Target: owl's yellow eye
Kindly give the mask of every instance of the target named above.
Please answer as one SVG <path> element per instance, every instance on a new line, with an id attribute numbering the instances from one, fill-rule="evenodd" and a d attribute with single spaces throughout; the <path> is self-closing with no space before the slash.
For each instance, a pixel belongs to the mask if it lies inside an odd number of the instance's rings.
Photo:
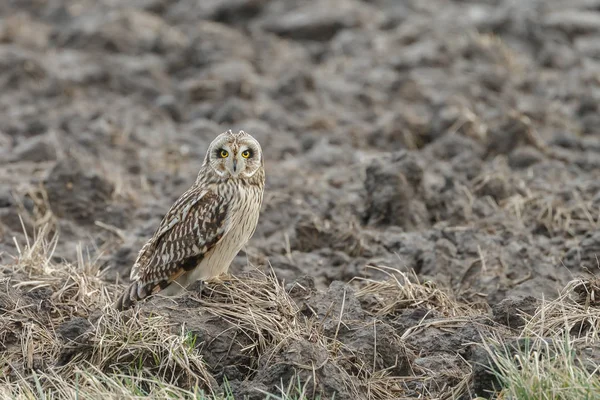
<path id="1" fill-rule="evenodd" d="M 228 152 L 226 150 L 222 149 L 219 154 L 221 158 L 227 158 L 228 156 Z"/>
<path id="2" fill-rule="evenodd" d="M 249 158 L 250 156 L 250 151 L 248 150 L 246 150 L 241 153 L 241 154 L 243 158 Z"/>

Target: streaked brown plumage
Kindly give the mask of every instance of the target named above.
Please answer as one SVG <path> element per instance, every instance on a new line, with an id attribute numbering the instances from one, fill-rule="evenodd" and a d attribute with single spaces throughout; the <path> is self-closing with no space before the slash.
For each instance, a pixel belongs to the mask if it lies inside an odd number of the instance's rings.
<path id="1" fill-rule="evenodd" d="M 120 310 L 128 308 L 137 301 L 157 292 L 167 295 L 175 295 L 195 280 L 204 280 L 225 273 L 233 259 L 253 234 L 256 227 L 263 196 L 265 177 L 262 150 L 258 142 L 250 135 L 241 130 L 238 134 L 228 131 L 217 136 L 210 145 L 195 184 L 174 203 L 164 217 L 152 238 L 141 248 L 130 275 L 132 282 L 115 303 L 115 308 Z"/>

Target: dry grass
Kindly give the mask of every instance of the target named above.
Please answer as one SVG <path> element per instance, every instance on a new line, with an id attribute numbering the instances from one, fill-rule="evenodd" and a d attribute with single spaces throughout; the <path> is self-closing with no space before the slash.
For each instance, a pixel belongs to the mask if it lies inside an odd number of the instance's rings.
<path id="1" fill-rule="evenodd" d="M 449 294 L 439 288 L 432 282 L 420 283 L 417 277 L 413 272 L 412 276 L 392 268 L 382 266 L 374 268 L 390 276 L 386 281 L 375 281 L 367 280 L 365 286 L 357 293 L 357 297 L 362 298 L 371 297 L 371 312 L 380 317 L 394 315 L 403 309 L 412 308 L 424 308 L 430 310 L 435 310 L 447 317 L 467 317 L 481 314 L 481 312 L 468 305 L 459 302 Z M 356 280 L 365 280 L 360 278 Z"/>
<path id="2" fill-rule="evenodd" d="M 561 194 L 557 194 L 554 189 L 538 189 L 534 191 L 528 190 L 527 194 L 516 194 L 505 201 L 504 206 L 523 226 L 542 226 L 552 234 L 565 233 L 574 236 L 597 229 L 600 225 L 599 215 L 600 211 L 597 206 L 593 205 L 591 200 L 585 200 L 574 191 L 575 198 L 566 202 Z"/>
<path id="3" fill-rule="evenodd" d="M 196 387 L 188 390 L 164 382 L 157 378 L 140 373 L 136 374 L 106 374 L 90 365 L 84 369 L 77 369 L 75 377 L 70 380 L 55 372 L 45 373 L 35 373 L 28 379 L 23 378 L 13 383 L 5 384 L 0 388 L 0 396 L 4 399 L 75 399 L 79 398 L 88 399 L 144 399 L 149 397 L 159 399 L 209 399 L 205 393 Z"/>
<path id="4" fill-rule="evenodd" d="M 258 274 L 241 277 L 231 276 L 221 279 L 217 285 L 211 287 L 209 295 L 200 297 L 196 300 L 199 305 L 209 313 L 230 323 L 251 339 L 252 344 L 246 351 L 262 354 L 275 349 L 285 341 L 297 339 L 305 334 L 297 320 L 298 308 L 295 303 L 289 296 L 279 282 L 272 276 Z"/>
<path id="5" fill-rule="evenodd" d="M 232 398 L 226 387 L 217 384 L 202 352 L 210 343 L 200 343 L 186 323 L 172 316 L 187 308 L 191 314 L 224 322 L 229 328 L 221 333 L 231 338 L 231 345 L 240 344 L 242 354 L 252 360 L 248 378 L 265 366 L 290 365 L 294 374 L 280 382 L 271 397 L 288 399 L 323 398 L 323 385 L 333 377 L 338 386 L 357 399 L 365 395 L 375 400 L 406 396 L 410 387 L 423 386 L 423 391 L 437 397 L 452 398 L 466 389 L 465 370 L 443 372 L 461 382 L 454 387 L 434 388 L 435 374 L 425 372 L 416 365 L 408 376 L 395 376 L 393 370 L 398 364 L 415 361 L 416 355 L 404 345 L 405 337 L 432 326 L 430 320 L 403 335 L 391 334 L 386 338 L 406 355 L 397 364 L 384 368 L 380 367 L 379 354 L 365 353 L 360 346 L 344 343 L 341 331 L 371 329 L 377 335 L 383 320 L 391 318 L 402 308 L 415 307 L 428 308 L 448 317 L 435 323 L 449 327 L 466 321 L 477 312 L 459 304 L 448 295 L 430 284 L 421 285 L 395 270 L 390 269 L 388 282 L 366 281 L 357 295 L 359 300 L 371 295 L 377 300 L 369 311 L 375 319 L 366 321 L 349 321 L 343 304 L 340 312 L 321 317 L 304 313 L 274 274 L 254 273 L 237 277 L 231 276 L 205 286 L 200 296 L 194 291 L 183 300 L 185 304 L 158 296 L 140 306 L 122 313 L 115 312 L 111 307 L 115 292 L 123 288 L 104 281 L 97 262 L 80 249 L 77 264 L 54 262 L 52 255 L 58 239 L 45 225 L 35 236 L 18 245 L 18 253 L 10 264 L 1 267 L 11 277 L 0 281 L 0 334 L 1 344 L 0 386 L 2 398 L 29 399 L 113 398 L 131 399 L 149 396 L 156 398 Z M 63 330 L 78 319 L 87 327 L 69 336 Z M 323 328 L 328 319 L 337 326 L 333 333 Z M 292 355 L 307 348 L 310 353 Z"/>
<path id="6" fill-rule="evenodd" d="M 431 283 L 420 284 L 417 279 L 390 268 L 382 270 L 390 277 L 385 281 L 362 280 L 355 295 L 372 318 L 364 321 L 350 320 L 345 302 L 350 300 L 345 294 L 339 311 L 322 316 L 308 315 L 273 274 L 254 273 L 237 277 L 231 276 L 205 286 L 200 295 L 194 291 L 182 301 L 157 297 L 127 312 L 119 313 L 110 308 L 115 292 L 122 287 L 104 282 L 98 264 L 81 249 L 76 264 L 54 262 L 52 255 L 58 239 L 45 226 L 34 237 L 19 245 L 17 255 L 3 270 L 9 277 L 0 281 L 0 397 L 14 399 L 120 398 L 227 399 L 234 397 L 225 385 L 219 386 L 202 351 L 210 342 L 201 343 L 185 322 L 172 316 L 184 311 L 208 320 L 216 320 L 229 327 L 221 333 L 249 360 L 247 379 L 260 371 L 277 371 L 277 365 L 287 365 L 293 373 L 273 387 L 269 398 L 294 399 L 325 398 L 323 390 L 332 377 L 338 386 L 355 398 L 387 399 L 414 396 L 417 387 L 421 397 L 452 399 L 469 390 L 471 368 L 458 354 L 436 370 L 421 364 L 419 350 L 409 343 L 430 330 L 453 331 L 473 322 L 483 312 L 457 300 Z M 600 315 L 597 306 L 598 281 L 572 281 L 558 299 L 544 304 L 526 325 L 521 337 L 555 337 L 556 349 L 543 349 L 548 354 L 556 354 L 563 349 L 579 349 L 583 343 L 597 343 Z M 558 379 L 555 374 L 570 367 L 570 377 L 582 382 L 589 377 L 576 359 L 547 358 L 553 362 L 528 370 L 531 352 L 510 360 L 496 350 L 503 344 L 486 342 L 495 359 L 496 367 L 507 397 L 513 380 L 515 388 L 531 384 L 535 372 L 540 380 Z M 343 332 L 371 329 L 374 333 L 408 309 L 419 309 L 435 314 L 435 318 L 424 318 L 404 332 L 388 332 L 386 338 L 403 356 L 393 365 L 381 368 L 376 340 L 372 345 L 374 353 L 365 353 L 359 345 L 346 343 Z M 71 334 L 63 327 L 72 325 L 78 319 L 85 327 Z M 398 376 L 396 366 L 406 364 L 406 375 Z M 333 322 L 334 329 L 326 328 L 327 321 Z M 548 346 L 541 339 L 535 346 Z M 591 385 L 584 390 L 596 390 Z"/>
<path id="7" fill-rule="evenodd" d="M 357 279 L 366 283 L 355 295 L 368 304 L 367 308 L 378 318 L 392 320 L 401 314 L 403 310 L 416 309 L 423 309 L 427 310 L 420 321 L 415 325 L 405 330 L 399 337 L 399 343 L 405 347 L 405 352 L 410 361 L 413 375 L 401 378 L 385 376 L 381 378 L 397 386 L 397 393 L 401 393 L 403 385 L 398 383 L 418 382 L 426 398 L 454 399 L 459 397 L 468 390 L 471 378 L 471 367 L 468 362 L 457 355 L 451 356 L 447 367 L 433 370 L 420 366 L 418 362 L 419 354 L 423 349 L 404 344 L 412 338 L 424 335 L 430 330 L 439 330 L 450 332 L 463 327 L 467 324 L 474 324 L 474 318 L 482 317 L 482 310 L 478 307 L 462 303 L 446 292 L 440 289 L 432 282 L 420 283 L 416 275 L 410 275 L 388 267 L 377 267 L 378 270 L 387 274 L 389 278 L 384 281 L 377 281 Z M 445 385 L 448 382 L 457 382 L 453 385 L 440 390 L 439 385 Z M 393 393 L 391 384 L 387 389 L 389 393 Z M 433 318 L 428 318 L 429 313 L 433 313 Z M 485 330 L 489 327 L 481 327 Z"/>
<path id="8" fill-rule="evenodd" d="M 557 299 L 544 302 L 524 328 L 524 334 L 552 337 L 564 335 L 566 333 L 571 335 L 578 340 L 595 341 L 600 337 L 600 309 L 598 305 L 598 279 L 576 279 L 567 284 Z"/>
<path id="9" fill-rule="evenodd" d="M 110 307 L 113 287 L 104 283 L 95 263 L 86 261 L 82 251 L 76 265 L 65 263 L 56 264 L 51 260 L 57 237 L 46 238 L 47 228 L 43 228 L 38 236 L 19 249 L 18 254 L 13 263 L 4 268 L 10 268 L 12 278 L 2 280 L 3 293 L 0 297 L 0 335 L 3 345 L 0 380 L 8 398 L 73 398 L 72 393 L 87 394 L 95 398 L 110 393 L 157 393 L 181 388 L 193 390 L 209 389 L 214 385 L 200 355 L 190 343 L 186 334 L 171 334 L 168 321 L 160 316 L 132 315 L 119 314 Z M 64 338 L 57 331 L 61 325 L 77 317 L 88 319 L 92 324 L 91 329 L 80 338 Z M 121 392 L 112 391 L 120 383 Z M 51 295 L 47 296 L 43 294 L 46 287 Z"/>

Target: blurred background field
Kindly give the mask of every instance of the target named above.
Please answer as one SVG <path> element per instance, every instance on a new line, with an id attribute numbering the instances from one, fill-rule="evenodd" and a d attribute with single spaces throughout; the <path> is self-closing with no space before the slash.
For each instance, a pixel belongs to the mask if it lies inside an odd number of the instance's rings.
<path id="1" fill-rule="evenodd" d="M 573 364 L 583 382 L 599 361 L 597 287 L 600 245 L 600 1 L 591 0 L 561 1 L 339 0 L 7 0 L 0 3 L 0 275 L 3 280 L 0 307 L 0 378 L 13 398 L 53 390 L 67 398 L 77 392 L 69 384 L 77 373 L 88 396 L 133 396 L 173 390 L 173 397 L 200 396 L 195 390 L 260 398 L 292 383 L 296 398 L 335 395 L 340 398 L 472 397 L 509 384 L 473 367 L 492 353 L 499 343 L 480 346 L 482 335 L 507 343 L 521 336 L 562 337 L 578 357 Z M 133 260 L 172 202 L 194 181 L 209 141 L 225 129 L 244 129 L 261 141 L 266 159 L 267 181 L 264 205 L 256 234 L 231 267 L 235 283 L 173 303 L 160 299 L 145 304 L 132 316 L 118 316 L 104 307 L 120 284 L 126 283 Z M 251 301 L 262 325 L 254 325 L 238 304 Z M 151 330 L 155 313 L 172 331 L 168 335 Z M 507 377 L 515 373 L 496 357 L 496 367 Z M 242 299 L 234 294 L 250 285 L 257 291 Z M 550 329 L 537 313 L 551 310 Z M 115 329 L 108 350 L 102 338 Z M 529 398 L 506 389 L 505 397 Z M 131 351 L 130 335 L 141 345 Z M 557 367 L 549 361 L 550 381 Z M 170 309 L 185 310 L 183 319 Z M 561 308 L 576 317 L 566 320 Z"/>

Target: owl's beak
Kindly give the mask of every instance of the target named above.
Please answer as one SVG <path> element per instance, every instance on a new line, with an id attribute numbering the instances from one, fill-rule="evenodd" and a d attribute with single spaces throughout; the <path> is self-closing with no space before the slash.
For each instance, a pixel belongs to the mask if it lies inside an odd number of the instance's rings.
<path id="1" fill-rule="evenodd" d="M 233 172 L 236 173 L 237 171 L 237 159 L 234 159 L 233 162 Z"/>

